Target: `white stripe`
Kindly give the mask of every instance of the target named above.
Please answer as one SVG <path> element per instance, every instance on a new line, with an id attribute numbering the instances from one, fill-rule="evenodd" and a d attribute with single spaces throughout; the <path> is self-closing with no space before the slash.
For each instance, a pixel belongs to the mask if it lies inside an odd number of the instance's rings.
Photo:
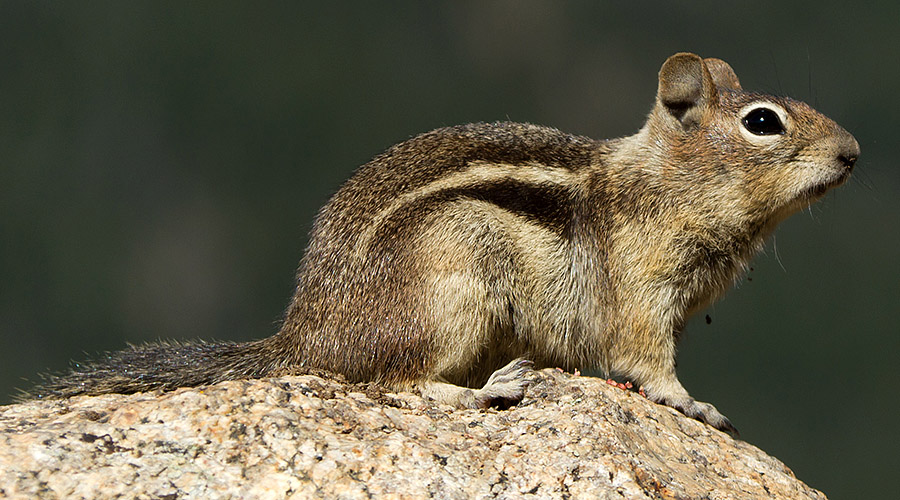
<path id="1" fill-rule="evenodd" d="M 477 161 L 469 164 L 466 170 L 453 172 L 411 192 L 401 193 L 383 209 L 378 212 L 359 236 L 354 253 L 357 257 L 365 258 L 374 235 L 392 215 L 408 204 L 440 192 L 470 186 L 475 186 L 499 181 L 510 180 L 533 185 L 544 184 L 571 185 L 576 174 L 570 170 L 538 164 L 510 165 Z"/>

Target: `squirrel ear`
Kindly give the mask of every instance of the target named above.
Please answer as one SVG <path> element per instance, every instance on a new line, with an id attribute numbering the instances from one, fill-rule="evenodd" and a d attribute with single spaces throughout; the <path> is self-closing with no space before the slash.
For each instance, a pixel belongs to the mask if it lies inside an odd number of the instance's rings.
<path id="1" fill-rule="evenodd" d="M 737 76 L 729 64 L 720 59 L 714 58 L 706 58 L 703 60 L 711 76 L 713 81 L 717 86 L 741 91 L 742 87 Z"/>
<path id="2" fill-rule="evenodd" d="M 663 65 L 659 73 L 658 102 L 685 127 L 690 127 L 699 123 L 704 112 L 718 103 L 718 94 L 712 78 L 702 58 L 692 53 L 678 53 L 668 58 Z"/>

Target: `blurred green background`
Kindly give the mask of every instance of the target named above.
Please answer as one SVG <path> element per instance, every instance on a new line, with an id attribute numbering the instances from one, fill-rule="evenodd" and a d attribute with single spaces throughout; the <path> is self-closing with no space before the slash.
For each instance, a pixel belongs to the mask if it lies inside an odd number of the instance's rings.
<path id="1" fill-rule="evenodd" d="M 473 121 L 512 120 L 539 123 L 598 138 L 628 135 L 639 129 L 654 100 L 657 70 L 668 55 L 685 50 L 729 60 L 746 88 L 804 99 L 857 135 L 863 153 L 851 182 L 783 224 L 749 276 L 723 300 L 690 324 L 678 358 L 681 380 L 696 398 L 715 403 L 741 430 L 745 439 L 781 459 L 803 480 L 834 498 L 863 498 L 894 490 L 887 481 L 898 472 L 898 306 L 900 302 L 900 180 L 895 143 L 900 133 L 900 6 L 894 2 L 731 2 L 659 3 L 505 1 L 501 2 L 109 3 L 2 2 L 0 17 L 0 403 L 43 371 L 59 371 L 86 354 L 161 338 L 252 339 L 273 334 L 292 289 L 293 276 L 316 210 L 356 167 L 395 142 L 436 127 Z"/>

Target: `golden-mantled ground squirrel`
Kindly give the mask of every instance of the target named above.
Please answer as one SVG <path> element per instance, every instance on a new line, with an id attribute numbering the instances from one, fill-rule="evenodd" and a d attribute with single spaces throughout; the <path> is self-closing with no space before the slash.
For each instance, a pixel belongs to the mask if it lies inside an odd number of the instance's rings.
<path id="1" fill-rule="evenodd" d="M 678 381 L 675 368 L 676 341 L 688 317 L 722 295 L 738 277 L 778 223 L 847 179 L 860 152 L 853 135 L 800 101 L 743 91 L 731 67 L 722 61 L 679 52 L 661 66 L 656 102 L 643 128 L 631 137 L 598 141 L 539 126 L 515 123 L 471 124 L 434 130 L 398 144 L 361 167 L 318 213 L 308 249 L 299 266 L 296 291 L 276 336 L 246 343 L 166 343 L 141 346 L 106 355 L 36 388 L 30 397 L 52 397 L 175 388 L 264 375 L 292 367 L 312 367 L 339 373 L 351 381 L 375 381 L 393 390 L 417 390 L 434 400 L 464 407 L 481 407 L 521 399 L 531 367 L 598 368 L 642 384 L 647 397 L 723 430 L 734 431 L 732 424 L 710 404 L 695 401 Z"/>

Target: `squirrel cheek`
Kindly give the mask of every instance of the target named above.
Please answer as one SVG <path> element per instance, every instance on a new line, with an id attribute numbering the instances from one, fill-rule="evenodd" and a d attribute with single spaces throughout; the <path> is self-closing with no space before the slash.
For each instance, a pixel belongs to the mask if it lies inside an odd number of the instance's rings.
<path id="1" fill-rule="evenodd" d="M 709 147 L 708 150 L 717 152 L 721 154 L 726 158 L 731 158 L 737 149 L 734 135 L 739 132 L 735 130 L 729 130 L 719 126 L 712 126 L 706 132 L 705 139 Z"/>

